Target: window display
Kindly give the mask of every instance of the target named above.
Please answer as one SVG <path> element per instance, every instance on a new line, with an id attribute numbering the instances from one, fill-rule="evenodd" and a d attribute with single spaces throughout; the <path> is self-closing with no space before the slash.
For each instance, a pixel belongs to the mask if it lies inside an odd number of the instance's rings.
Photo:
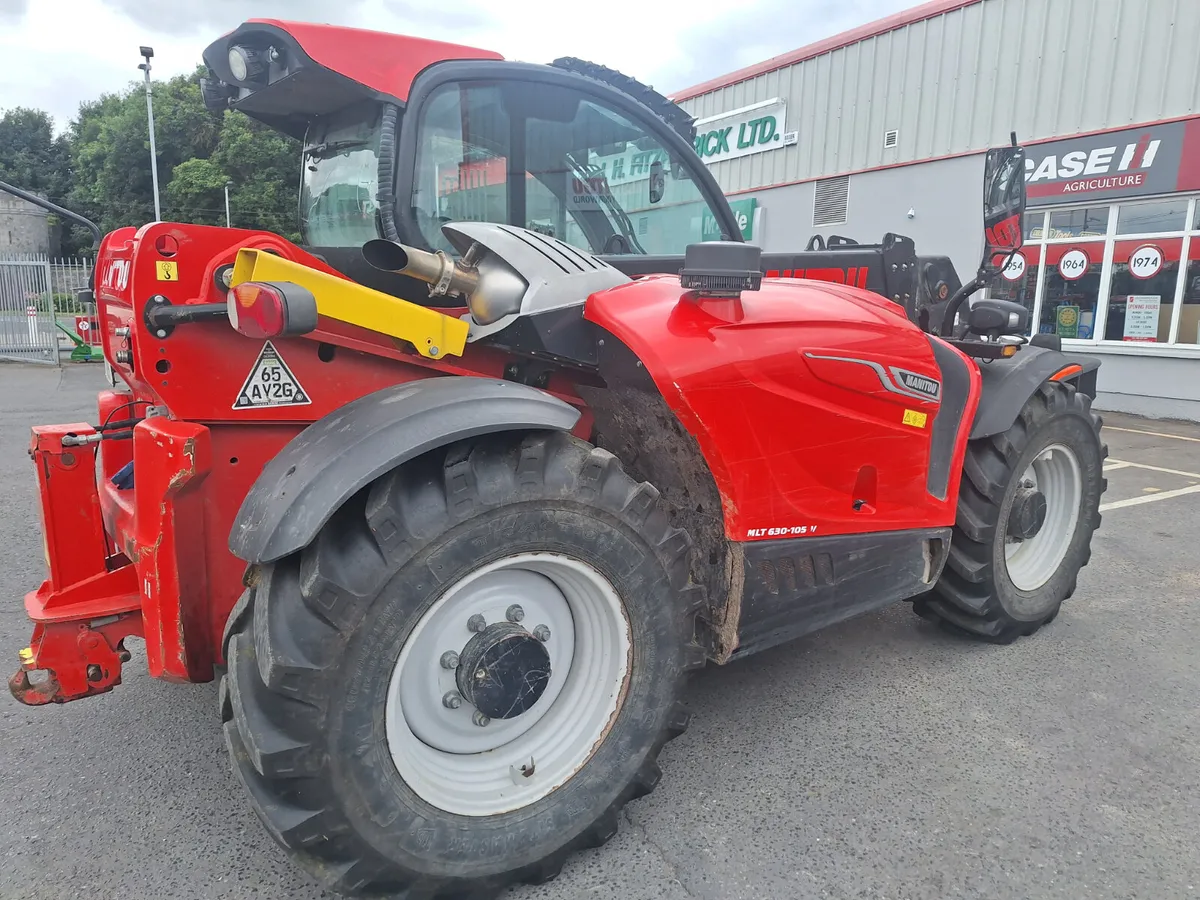
<path id="1" fill-rule="evenodd" d="M 1025 271 L 1010 277 L 997 278 L 988 295 L 1028 304 L 1031 291 L 1037 331 L 1071 340 L 1121 344 L 1127 347 L 1170 344 L 1200 347 L 1200 196 L 1181 195 L 1156 200 L 1028 211 L 1025 219 L 1029 238 L 1022 252 L 1028 264 Z"/>
<path id="2" fill-rule="evenodd" d="M 1166 343 L 1169 339 L 1183 239 L 1173 238 L 1142 242 L 1134 240 L 1118 240 L 1114 247 L 1107 316 L 1104 339 L 1127 342 Z"/>
<path id="3" fill-rule="evenodd" d="M 1179 344 L 1200 345 L 1200 235 L 1193 235 L 1190 243 L 1176 342 Z M 1196 214 L 1200 217 L 1200 203 Z"/>
<path id="4" fill-rule="evenodd" d="M 1038 280 L 1040 276 L 1040 268 L 1038 262 L 1040 255 L 1040 247 L 1030 246 L 1014 255 L 1005 267 L 999 278 L 989 285 L 987 296 L 992 299 L 1000 299 L 1019 303 L 1030 311 L 1030 322 L 1032 326 Z"/>
<path id="5" fill-rule="evenodd" d="M 1048 239 L 1080 238 L 1095 237 L 1102 238 L 1106 235 L 1109 216 L 1109 207 L 1081 208 L 1050 212 L 1050 223 Z"/>
<path id="6" fill-rule="evenodd" d="M 1039 331 L 1067 338 L 1090 339 L 1093 335 L 1098 306 L 1105 245 L 1102 240 L 1069 244 L 1050 244 L 1046 250 Z"/>

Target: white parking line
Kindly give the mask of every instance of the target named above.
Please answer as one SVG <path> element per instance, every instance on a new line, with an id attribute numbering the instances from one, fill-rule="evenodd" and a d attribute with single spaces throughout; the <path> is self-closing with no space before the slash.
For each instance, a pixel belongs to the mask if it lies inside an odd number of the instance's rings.
<path id="1" fill-rule="evenodd" d="M 1132 433 L 1180 440 L 1200 443 L 1200 438 L 1173 434 L 1118 427 L 1107 425 L 1103 425 L 1104 430 Z"/>
<path id="2" fill-rule="evenodd" d="M 1200 480 L 1200 473 L 1182 471 L 1129 461 L 1110 459 L 1104 464 L 1104 472 L 1127 467 L 1132 467 L 1190 478 Z"/>
<path id="3" fill-rule="evenodd" d="M 1189 494 L 1200 493 L 1200 484 L 1164 492 L 1116 501 L 1100 505 L 1099 509 L 1101 512 L 1159 501 Z"/>

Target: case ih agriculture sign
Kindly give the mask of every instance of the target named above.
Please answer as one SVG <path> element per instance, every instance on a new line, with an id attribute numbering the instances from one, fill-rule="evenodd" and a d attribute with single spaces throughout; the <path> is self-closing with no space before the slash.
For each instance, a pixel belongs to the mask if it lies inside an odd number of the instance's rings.
<path id="1" fill-rule="evenodd" d="M 1035 145 L 1027 147 L 1026 172 L 1029 206 L 1045 205 L 1078 199 L 1107 198 L 1165 193 L 1200 188 L 1200 119 L 1152 125 Z"/>

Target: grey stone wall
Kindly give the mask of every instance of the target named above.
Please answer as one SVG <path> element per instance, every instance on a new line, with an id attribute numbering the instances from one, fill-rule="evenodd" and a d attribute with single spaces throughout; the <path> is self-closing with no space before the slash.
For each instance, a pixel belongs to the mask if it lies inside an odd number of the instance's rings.
<path id="1" fill-rule="evenodd" d="M 48 223 L 48 212 L 34 205 L 0 190 L 0 259 L 32 255 L 48 255 L 52 252 L 51 229 Z"/>

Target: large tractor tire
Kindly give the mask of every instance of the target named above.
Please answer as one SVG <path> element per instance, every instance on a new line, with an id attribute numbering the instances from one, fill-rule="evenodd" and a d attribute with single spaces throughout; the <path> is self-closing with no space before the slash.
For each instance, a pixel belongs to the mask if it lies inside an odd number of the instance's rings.
<path id="1" fill-rule="evenodd" d="M 345 894 L 385 893 L 421 900 L 493 897 L 515 882 L 541 883 L 555 877 L 570 851 L 601 845 L 616 833 L 623 804 L 654 789 L 660 778 L 656 755 L 689 721 L 679 699 L 686 671 L 704 663 L 693 633 L 703 594 L 689 579 L 689 538 L 671 526 L 655 488 L 631 481 L 611 454 L 562 434 L 493 437 L 430 454 L 380 479 L 335 515 L 311 546 L 261 570 L 229 620 L 222 708 L 227 746 L 254 807 L 274 838 L 326 887 Z"/>
<path id="2" fill-rule="evenodd" d="M 946 566 L 933 590 L 913 601 L 916 612 L 956 632 L 993 643 L 1008 643 L 1033 633 L 1056 617 L 1063 601 L 1074 593 L 1079 571 L 1089 562 L 1091 537 L 1100 524 L 1099 503 L 1107 484 L 1102 472 L 1107 450 L 1100 437 L 1101 419 L 1091 411 L 1090 397 L 1063 383 L 1047 382 L 1028 400 L 1014 424 L 1003 434 L 970 442 L 967 450 L 954 530 Z"/>

